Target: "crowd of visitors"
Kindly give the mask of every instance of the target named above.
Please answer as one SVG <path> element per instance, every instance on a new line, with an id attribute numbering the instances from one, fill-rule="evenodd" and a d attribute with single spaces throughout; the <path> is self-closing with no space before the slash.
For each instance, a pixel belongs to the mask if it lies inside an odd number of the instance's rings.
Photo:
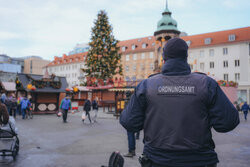
<path id="1" fill-rule="evenodd" d="M 0 101 L 1 99 L 1 103 L 5 105 L 7 109 L 7 111 L 9 115 L 14 117 L 15 119 L 17 114 L 22 115 L 22 119 L 26 119 L 27 118 L 27 114 L 30 109 L 31 105 L 30 99 L 29 99 L 25 96 L 19 96 L 17 99 L 14 94 L 10 94 L 8 98 L 4 92 L 1 96 Z"/>

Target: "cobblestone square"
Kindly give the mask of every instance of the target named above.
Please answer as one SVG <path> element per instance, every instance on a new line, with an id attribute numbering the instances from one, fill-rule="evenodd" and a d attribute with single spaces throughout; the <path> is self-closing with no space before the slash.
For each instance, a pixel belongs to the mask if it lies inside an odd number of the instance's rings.
<path id="1" fill-rule="evenodd" d="M 62 123 L 62 119 L 57 117 L 54 115 L 35 115 L 33 119 L 29 120 L 21 120 L 21 116 L 16 119 L 19 131 L 20 145 L 20 151 L 15 162 L 12 161 L 12 158 L 0 158 L 0 166 L 3 167 L 98 167 L 108 164 L 108 159 L 112 151 L 118 150 L 123 154 L 127 152 L 127 139 L 126 132 L 115 117 L 111 114 L 104 113 L 100 109 L 98 123 L 93 124 L 89 124 L 88 119 L 84 125 L 81 119 L 81 113 L 72 114 L 70 113 L 68 117 L 68 123 Z M 219 156 L 220 163 L 219 163 L 218 167 L 249 167 L 250 163 L 250 130 L 250 122 L 242 120 L 240 124 L 233 132 L 223 134 L 214 132 L 213 134 L 216 145 L 216 150 Z M 143 147 L 141 134 L 140 139 L 137 143 L 137 156 L 131 159 L 125 157 L 125 167 L 139 167 L 138 158 L 142 151 Z M 242 113 L 239 117 L 243 118 Z"/>

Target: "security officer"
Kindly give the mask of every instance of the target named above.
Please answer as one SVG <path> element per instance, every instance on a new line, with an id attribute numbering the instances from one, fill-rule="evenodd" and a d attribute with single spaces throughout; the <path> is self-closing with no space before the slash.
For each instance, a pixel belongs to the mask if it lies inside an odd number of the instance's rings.
<path id="1" fill-rule="evenodd" d="M 162 68 L 162 72 L 142 81 L 136 88 L 129 103 L 122 113 L 120 118 L 120 122 L 123 127 L 129 131 L 136 132 L 144 129 L 144 148 L 143 153 L 145 156 L 144 160 L 153 167 L 215 167 L 218 162 L 218 158 L 216 152 L 214 151 L 215 145 L 212 139 L 211 127 L 218 132 L 227 132 L 233 130 L 239 123 L 239 115 L 236 109 L 223 92 L 215 80 L 201 73 L 192 73 L 187 62 L 188 51 L 188 47 L 185 41 L 179 38 L 173 38 L 164 46 L 163 53 L 164 64 Z"/>

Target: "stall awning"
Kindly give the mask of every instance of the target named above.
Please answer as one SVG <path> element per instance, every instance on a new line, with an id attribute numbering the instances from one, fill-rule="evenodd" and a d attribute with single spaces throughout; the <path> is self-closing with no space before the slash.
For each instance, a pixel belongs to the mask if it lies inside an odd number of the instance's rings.
<path id="1" fill-rule="evenodd" d="M 78 91 L 90 91 L 90 89 L 89 89 L 85 86 L 78 86 L 76 87 L 80 90 Z"/>
<path id="2" fill-rule="evenodd" d="M 3 88 L 7 91 L 16 91 L 16 86 L 15 82 L 2 82 L 2 84 Z"/>
<path id="3" fill-rule="evenodd" d="M 125 91 L 123 92 L 128 91 L 134 91 L 134 88 L 111 88 L 113 89 L 109 89 L 109 91 L 116 91 L 120 92 Z"/>

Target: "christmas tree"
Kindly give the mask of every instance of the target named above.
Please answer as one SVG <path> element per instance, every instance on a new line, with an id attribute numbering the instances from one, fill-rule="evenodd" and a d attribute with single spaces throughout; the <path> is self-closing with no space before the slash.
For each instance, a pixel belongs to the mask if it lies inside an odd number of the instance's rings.
<path id="1" fill-rule="evenodd" d="M 98 13 L 97 18 L 94 22 L 94 26 L 92 29 L 91 40 L 89 44 L 90 46 L 87 57 L 86 62 L 87 69 L 83 70 L 87 73 L 87 78 L 95 78 L 98 80 L 103 80 L 104 82 L 111 78 L 115 75 L 118 74 L 122 75 L 122 66 L 120 62 L 121 56 L 119 53 L 118 40 L 115 39 L 113 34 L 112 31 L 112 27 L 109 23 L 107 13 L 102 10 Z"/>

